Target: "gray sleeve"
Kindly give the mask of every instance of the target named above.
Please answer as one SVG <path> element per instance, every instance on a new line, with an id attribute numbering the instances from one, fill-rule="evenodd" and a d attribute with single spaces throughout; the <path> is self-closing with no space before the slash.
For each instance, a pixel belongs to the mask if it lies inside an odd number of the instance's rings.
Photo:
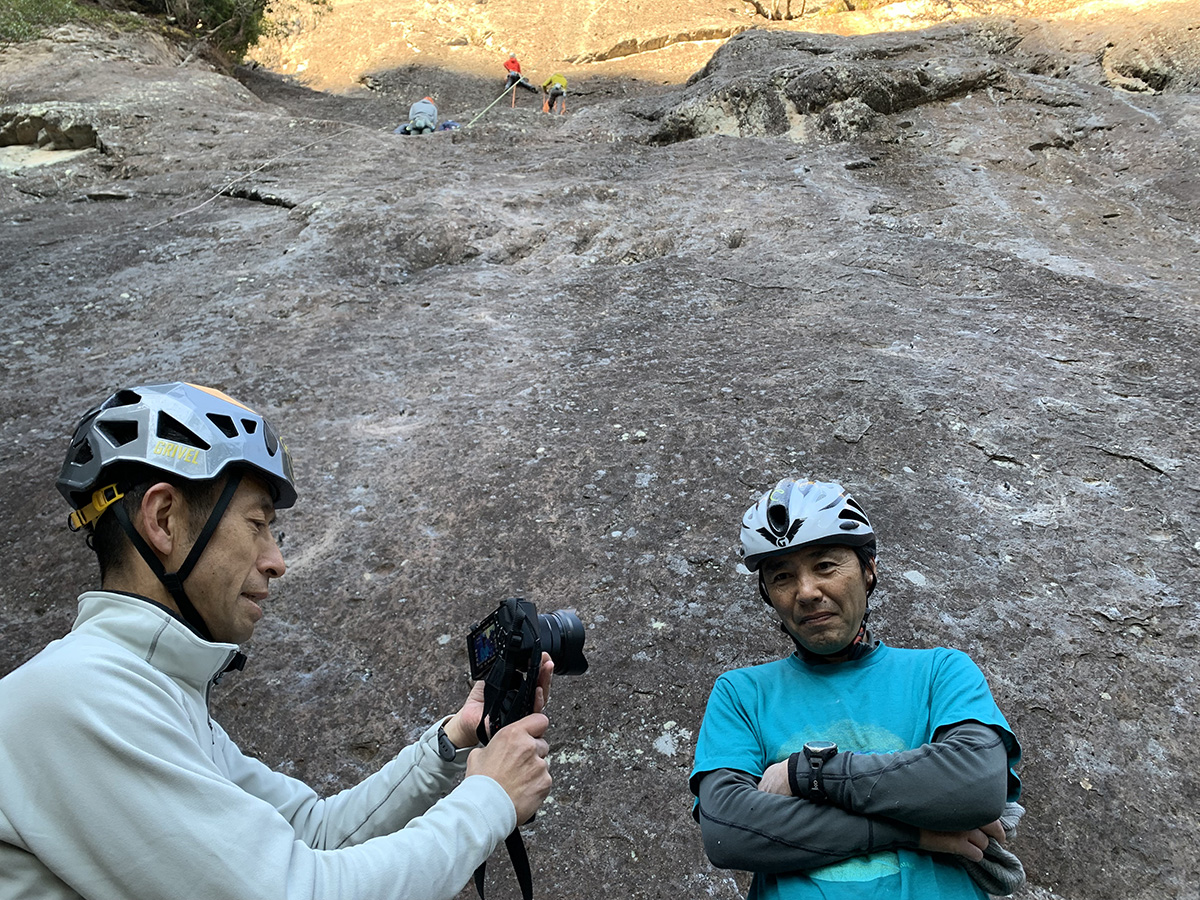
<path id="1" fill-rule="evenodd" d="M 706 854 L 715 867 L 770 873 L 807 870 L 880 850 L 917 846 L 918 829 L 879 817 L 854 814 L 827 804 L 815 804 L 802 799 L 758 791 L 756 778 L 740 771 L 721 769 L 704 774 L 698 786 L 699 803 L 696 812 L 699 820 Z"/>
<path id="2" fill-rule="evenodd" d="M 316 850 L 333 850 L 360 844 L 374 837 L 400 830 L 452 791 L 465 772 L 468 750 L 460 750 L 454 761 L 444 761 L 437 753 L 437 734 L 441 721 L 429 726 L 418 741 L 404 748 L 391 760 L 358 784 L 329 797 L 320 797 L 309 785 L 270 769 L 257 760 L 244 755 L 214 721 L 214 742 L 221 754 L 227 776 L 250 794 L 269 803 L 291 824 L 297 838 Z"/>
<path id="3" fill-rule="evenodd" d="M 858 754 L 848 751 L 839 753 L 824 766 L 823 783 L 831 804 L 858 815 L 883 816 L 921 828 L 942 831 L 961 831 L 980 827 L 999 818 L 1005 809 L 1008 765 L 1007 749 L 999 733 L 992 727 L 969 721 L 940 729 L 933 742 L 911 750 L 882 754 Z"/>

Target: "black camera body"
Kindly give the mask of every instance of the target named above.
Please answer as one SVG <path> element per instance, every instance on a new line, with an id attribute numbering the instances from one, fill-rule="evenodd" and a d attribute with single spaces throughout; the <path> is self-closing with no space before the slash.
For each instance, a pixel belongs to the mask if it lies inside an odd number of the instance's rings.
<path id="1" fill-rule="evenodd" d="M 559 610 L 550 614 L 538 614 L 533 603 L 522 598 L 510 598 L 501 602 L 498 608 L 472 629 L 467 640 L 472 680 L 485 680 L 485 712 L 478 731 L 480 741 L 486 744 L 490 734 L 532 712 L 543 650 L 549 654 L 554 663 L 555 675 L 575 675 L 584 673 L 589 666 L 583 652 L 585 636 L 584 625 L 572 610 Z"/>

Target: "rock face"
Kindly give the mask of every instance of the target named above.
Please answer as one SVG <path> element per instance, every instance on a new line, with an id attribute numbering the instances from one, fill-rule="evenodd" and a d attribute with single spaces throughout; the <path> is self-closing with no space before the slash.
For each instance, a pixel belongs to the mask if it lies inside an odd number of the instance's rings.
<path id="1" fill-rule="evenodd" d="M 868 133 L 879 126 L 881 118 L 930 104 L 943 104 L 997 84 L 1004 77 L 1004 70 L 989 53 L 964 45 L 969 56 L 946 59 L 941 53 L 948 47 L 959 53 L 964 46 L 961 28 L 928 38 L 890 37 L 846 44 L 843 39 L 821 35 L 786 35 L 752 31 L 727 44 L 693 79 L 683 101 L 661 116 L 664 126 L 650 137 L 651 143 L 665 143 L 717 133 L 745 136 L 787 136 L 803 141 L 811 125 L 834 138 L 845 139 Z"/>
<path id="2" fill-rule="evenodd" d="M 418 79 L 444 87 L 443 114 L 466 122 L 495 98 L 494 78 L 446 68 L 377 71 L 381 90 L 319 95 L 255 69 L 229 79 L 148 38 L 78 32 L 0 52 L 0 122 L 56 107 L 95 131 L 96 147 L 59 164 L 9 169 L 0 181 L 0 322 L 5 402 L 0 417 L 0 469 L 8 485 L 0 533 L 8 573 L 0 593 L 0 672 L 13 668 L 71 625 L 75 594 L 95 581 L 88 550 L 69 534 L 53 481 L 76 417 L 115 387 L 181 377 L 227 390 L 272 417 L 295 456 L 302 500 L 280 517 L 289 566 L 250 645 L 251 665 L 214 692 L 214 714 L 249 752 L 328 791 L 359 779 L 466 695 L 465 633 L 504 596 L 525 595 L 544 611 L 573 607 L 588 626 L 589 673 L 557 682 L 552 703 L 554 797 L 527 832 L 539 897 L 735 898 L 746 878 L 710 867 L 691 819 L 687 775 L 707 692 L 721 670 L 782 656 L 789 647 L 734 562 L 738 517 L 763 488 L 789 473 L 842 480 L 868 509 L 881 536 L 881 586 L 873 600 L 876 635 L 896 646 L 959 646 L 979 662 L 1024 746 L 1025 819 L 1014 847 L 1030 874 L 1023 896 L 1077 900 L 1191 898 L 1200 873 L 1194 830 L 1197 771 L 1197 458 L 1197 102 L 1186 4 L 1159 4 L 1135 18 L 986 19 L 886 35 L 739 33 L 685 84 L 574 75 L 569 116 L 544 116 L 527 100 L 497 105 L 469 129 L 414 138 L 395 137 Z M 519 896 L 502 855 L 488 867 L 493 897 Z M 1169 34 L 1169 52 L 1140 38 Z"/>
<path id="3" fill-rule="evenodd" d="M 743 5 L 722 0 L 686 0 L 667 4 L 656 0 L 562 0 L 541 4 L 480 3 L 475 0 L 396 0 L 384 4 L 342 0 L 316 5 L 300 0 L 278 0 L 271 9 L 284 26 L 280 33 L 252 50 L 252 59 L 274 70 L 294 74 L 323 89 L 353 85 L 364 75 L 401 68 L 406 65 L 436 65 L 477 74 L 504 75 L 500 64 L 514 51 L 526 67 L 540 73 L 538 83 L 554 70 L 629 58 L 670 47 L 666 57 L 648 66 L 657 72 L 668 58 L 685 58 L 700 65 L 716 44 L 697 54 L 688 51 L 688 43 L 719 41 L 764 21 Z"/>
<path id="4" fill-rule="evenodd" d="M 90 122 L 76 122 L 69 115 L 65 116 L 58 110 L 39 110 L 31 111 L 10 110 L 0 113 L 0 147 L 16 145 L 27 145 L 54 150 L 78 150 L 96 147 L 95 127 Z"/>

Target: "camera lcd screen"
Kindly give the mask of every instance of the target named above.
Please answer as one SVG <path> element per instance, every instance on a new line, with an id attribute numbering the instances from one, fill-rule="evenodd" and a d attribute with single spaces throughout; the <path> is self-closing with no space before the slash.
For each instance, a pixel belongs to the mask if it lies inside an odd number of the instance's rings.
<path id="1" fill-rule="evenodd" d="M 478 680 L 484 676 L 494 660 L 499 650 L 497 643 L 498 620 L 494 613 L 474 628 L 468 637 L 468 646 L 472 678 Z"/>

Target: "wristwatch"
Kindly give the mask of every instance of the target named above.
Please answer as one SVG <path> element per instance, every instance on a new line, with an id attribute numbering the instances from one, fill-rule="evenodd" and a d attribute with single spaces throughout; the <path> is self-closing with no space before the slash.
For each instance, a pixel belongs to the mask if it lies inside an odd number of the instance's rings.
<path id="1" fill-rule="evenodd" d="M 797 764 L 789 767 L 789 772 L 793 793 L 815 802 L 823 802 L 828 799 L 823 783 L 823 765 L 838 754 L 838 749 L 836 743 L 825 741 L 810 741 L 803 745 L 804 773 L 802 780 L 800 772 L 796 771 L 799 767 L 799 754 L 793 754 Z"/>
<path id="2" fill-rule="evenodd" d="M 453 761 L 457 755 L 458 749 L 449 738 L 442 726 L 439 726 L 437 734 L 437 744 L 438 754 L 440 758 L 448 762 Z"/>

